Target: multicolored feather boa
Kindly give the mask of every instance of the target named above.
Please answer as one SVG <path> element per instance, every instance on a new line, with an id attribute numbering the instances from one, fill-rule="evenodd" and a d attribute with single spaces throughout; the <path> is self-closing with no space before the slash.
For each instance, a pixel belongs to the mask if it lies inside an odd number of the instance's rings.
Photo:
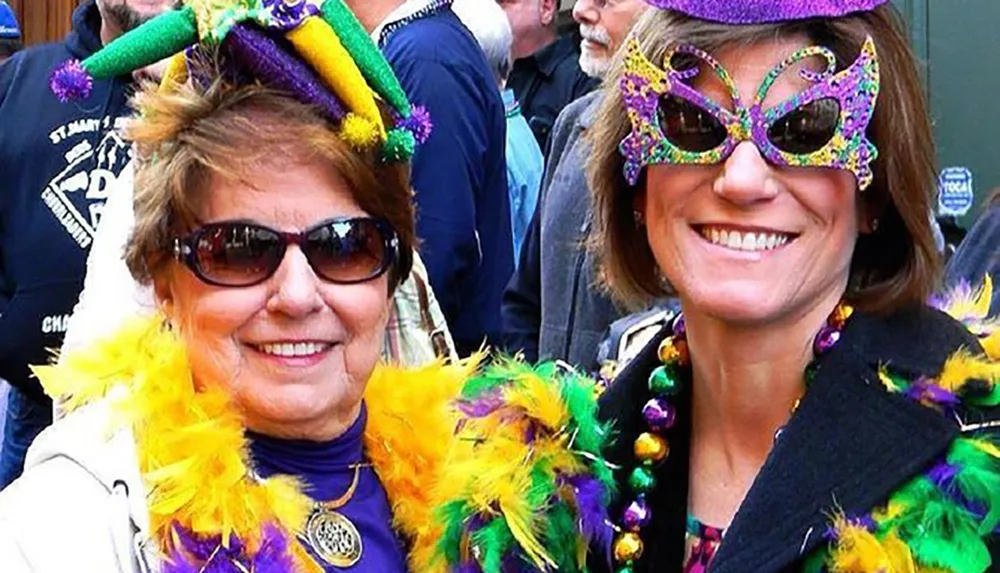
<path id="1" fill-rule="evenodd" d="M 296 540 L 312 504 L 294 478 L 252 479 L 242 416 L 222 387 L 199 387 L 193 382 L 182 342 L 158 320 L 133 322 L 111 339 L 65 357 L 62 364 L 35 370 L 49 395 L 60 398 L 68 412 L 99 400 L 110 400 L 115 416 L 108 431 L 130 426 L 134 434 L 140 469 L 146 486 L 151 535 L 165 559 L 164 573 L 252 571 L 256 573 L 322 572 Z M 380 365 L 370 379 L 366 393 L 369 416 L 365 434 L 366 451 L 392 503 L 396 531 L 413 541 L 413 557 L 428 556 L 439 533 L 431 519 L 436 500 L 431 497 L 453 446 L 457 415 L 451 403 L 477 365 L 475 358 L 453 367 L 436 364 L 410 371 Z"/>
<path id="2" fill-rule="evenodd" d="M 551 364 L 532 368 L 518 362 L 499 360 L 476 376 L 477 358 L 456 366 L 433 365 L 412 372 L 380 366 L 368 384 L 365 446 L 393 506 L 395 528 L 411 542 L 410 568 L 416 572 L 586 571 L 587 550 L 606 551 L 612 536 L 606 509 L 615 489 L 609 466 L 601 456 L 609 431 L 596 420 L 596 383 Z M 200 571 L 212 559 L 235 559 L 243 569 L 218 567 L 212 571 L 320 571 L 295 540 L 311 503 L 291 478 L 250 479 L 242 418 L 222 388 L 199 388 L 193 383 L 181 342 L 158 321 L 132 324 L 112 340 L 67 357 L 62 365 L 37 369 L 49 395 L 61 396 L 68 411 L 98 400 L 111 400 L 119 417 L 113 422 L 130 426 L 136 437 L 140 468 L 146 484 L 152 536 L 176 572 Z M 991 566 L 983 539 L 1000 525 L 1000 446 L 968 425 L 943 459 L 891 495 L 886 504 L 866 515 L 836 517 L 830 529 L 831 546 L 807 560 L 806 571 L 910 573 L 927 572 L 979 573 Z M 1000 327 L 986 317 L 992 286 L 988 281 L 982 290 L 962 289 L 941 306 L 978 336 L 987 356 L 958 351 L 934 379 L 907 380 L 885 369 L 881 377 L 886 388 L 952 417 L 960 406 L 1000 405 Z"/>
<path id="3" fill-rule="evenodd" d="M 806 572 L 859 573 L 865 572 L 904 573 L 926 572 L 979 573 L 991 570 L 991 557 L 984 537 L 1000 533 L 1000 449 L 997 442 L 1000 427 L 986 428 L 962 421 L 962 435 L 954 440 L 945 455 L 924 472 L 893 493 L 885 504 L 866 515 L 837 517 L 829 533 L 831 548 L 807 561 Z M 987 316 L 992 296 L 992 282 L 988 277 L 979 291 L 962 284 L 948 296 L 931 302 L 964 324 L 979 340 L 986 356 L 976 355 L 962 348 L 950 357 L 937 377 L 907 380 L 884 367 L 879 375 L 888 392 L 897 393 L 950 417 L 957 417 L 959 406 L 994 407 L 1000 403 L 1000 322 Z"/>
<path id="4" fill-rule="evenodd" d="M 466 437 L 478 440 L 478 449 L 451 478 L 452 494 L 436 515 L 445 531 L 431 560 L 417 571 L 441 570 L 491 573 L 532 571 L 586 572 L 585 547 L 606 552 L 611 532 L 602 503 L 614 487 L 600 453 L 607 432 L 594 418 L 593 397 L 583 397 L 595 387 L 584 379 L 562 378 L 558 385 L 545 382 L 555 377 L 544 366 L 535 371 L 515 363 L 506 363 L 469 382 L 463 391 Z M 966 426 L 961 437 L 955 440 L 944 458 L 890 496 L 888 503 L 866 515 L 835 517 L 829 531 L 830 544 L 806 561 L 807 572 L 860 573 L 982 573 L 990 567 L 990 558 L 983 537 L 998 531 L 1000 520 L 1000 449 L 995 440 Z M 935 305 L 963 323 L 979 339 L 986 357 L 961 350 L 952 355 L 936 378 L 907 380 L 884 368 L 881 377 L 886 388 L 953 417 L 960 406 L 997 406 L 1000 400 L 1000 323 L 986 318 L 993 287 L 988 280 L 979 292 L 965 286 Z"/>

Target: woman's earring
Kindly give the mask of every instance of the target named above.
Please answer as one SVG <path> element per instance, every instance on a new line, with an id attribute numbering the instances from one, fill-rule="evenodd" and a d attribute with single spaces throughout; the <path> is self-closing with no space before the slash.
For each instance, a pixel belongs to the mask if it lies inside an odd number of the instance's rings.
<path id="1" fill-rule="evenodd" d="M 878 230 L 879 226 L 879 219 L 877 218 L 873 218 L 871 222 L 871 233 L 875 233 Z"/>

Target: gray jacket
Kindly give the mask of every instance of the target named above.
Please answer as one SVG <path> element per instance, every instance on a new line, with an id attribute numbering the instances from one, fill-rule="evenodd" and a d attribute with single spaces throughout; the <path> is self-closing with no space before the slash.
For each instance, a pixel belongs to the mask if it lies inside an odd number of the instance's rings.
<path id="1" fill-rule="evenodd" d="M 551 135 L 550 146 L 538 206 L 523 243 L 518 268 L 504 294 L 502 312 L 505 345 L 509 352 L 523 352 L 528 361 L 558 359 L 588 370 L 595 369 L 597 348 L 609 325 L 624 313 L 596 286 L 597 266 L 594 257 L 584 246 L 591 224 L 590 194 L 586 180 L 585 165 L 589 152 L 582 135 L 594 121 L 602 92 L 596 91 L 573 102 L 559 114 Z"/>

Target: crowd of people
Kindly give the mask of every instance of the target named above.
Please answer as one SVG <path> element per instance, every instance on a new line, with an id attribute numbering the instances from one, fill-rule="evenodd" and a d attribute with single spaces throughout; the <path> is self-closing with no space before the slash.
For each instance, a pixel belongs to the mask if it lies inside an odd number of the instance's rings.
<path id="1" fill-rule="evenodd" d="M 919 71 L 898 12 L 888 0 L 717 2 L 706 0 L 575 0 L 568 35 L 555 0 L 81 0 L 66 41 L 24 48 L 14 10 L 0 0 L 0 378 L 10 385 L 0 458 L 0 571 L 163 572 L 685 572 L 983 573 L 1000 570 L 1000 289 L 1000 190 L 954 254 L 946 258 L 932 214 L 937 188 L 931 123 Z"/>

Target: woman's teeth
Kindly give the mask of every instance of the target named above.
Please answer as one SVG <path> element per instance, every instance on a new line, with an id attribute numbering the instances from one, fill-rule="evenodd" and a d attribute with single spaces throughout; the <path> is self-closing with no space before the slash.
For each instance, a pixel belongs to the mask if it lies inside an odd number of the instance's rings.
<path id="1" fill-rule="evenodd" d="M 787 244 L 793 237 L 785 233 L 743 232 L 726 229 L 720 229 L 705 226 L 701 228 L 700 232 L 703 237 L 714 244 L 736 250 L 752 252 L 773 250 Z"/>
<path id="2" fill-rule="evenodd" d="M 256 346 L 260 351 L 267 354 L 284 357 L 299 357 L 315 355 L 328 349 L 331 345 L 327 343 L 307 342 L 300 342 L 298 343 L 283 343 L 263 344 Z"/>

